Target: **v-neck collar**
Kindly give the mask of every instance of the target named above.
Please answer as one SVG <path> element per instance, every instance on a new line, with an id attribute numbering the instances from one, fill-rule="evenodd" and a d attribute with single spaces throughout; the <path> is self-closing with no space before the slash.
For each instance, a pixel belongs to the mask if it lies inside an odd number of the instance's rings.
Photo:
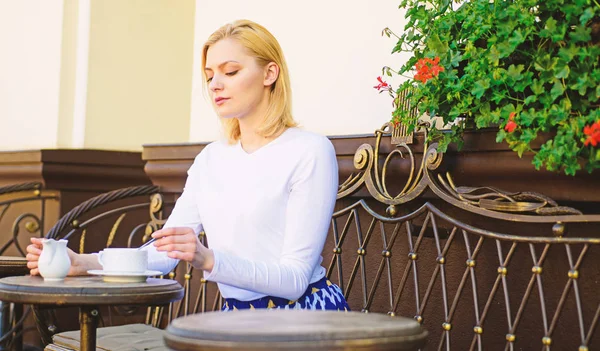
<path id="1" fill-rule="evenodd" d="M 294 129 L 293 126 L 292 128 L 288 128 L 281 133 L 278 137 L 274 139 L 250 153 L 246 152 L 243 148 L 241 144 L 241 139 L 237 141 L 237 142 L 236 146 L 243 155 L 247 157 L 252 157 L 260 152 L 264 149 L 269 147 L 279 142 L 290 131 L 290 129 Z"/>

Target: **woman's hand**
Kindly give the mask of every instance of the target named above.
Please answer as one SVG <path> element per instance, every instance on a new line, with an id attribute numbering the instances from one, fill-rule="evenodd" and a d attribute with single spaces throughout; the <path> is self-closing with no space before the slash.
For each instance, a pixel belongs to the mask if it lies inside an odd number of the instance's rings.
<path id="1" fill-rule="evenodd" d="M 207 248 L 201 243 L 196 234 L 191 228 L 183 227 L 175 227 L 158 230 L 151 236 L 156 239 L 154 245 L 158 251 L 166 251 L 169 258 L 183 260 L 192 264 L 195 268 L 210 272 L 213 268 L 214 264 L 214 256 L 212 251 Z"/>
<path id="2" fill-rule="evenodd" d="M 67 251 L 71 262 L 71 266 L 68 273 L 68 276 L 86 275 L 88 270 L 97 269 L 102 269 L 94 255 L 86 254 L 78 254 L 67 247 Z M 30 270 L 31 276 L 39 275 L 38 261 L 43 249 L 41 238 L 31 238 L 31 244 L 26 247 L 27 254 L 26 256 L 27 262 L 27 266 Z"/>

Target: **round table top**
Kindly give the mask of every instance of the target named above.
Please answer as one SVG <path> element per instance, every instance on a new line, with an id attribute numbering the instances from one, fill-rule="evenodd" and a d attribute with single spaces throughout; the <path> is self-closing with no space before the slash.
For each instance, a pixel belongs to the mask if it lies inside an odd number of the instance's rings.
<path id="1" fill-rule="evenodd" d="M 8 277 L 0 279 L 0 295 L 3 301 L 28 304 L 71 305 L 115 305 L 119 304 L 130 305 L 140 305 L 163 304 L 182 299 L 184 291 L 180 284 L 174 280 L 149 278 L 146 282 L 138 283 L 108 283 L 103 281 L 102 277 L 90 276 L 68 277 L 61 281 L 45 281 L 39 276 L 31 276 L 20 276 Z"/>
<path id="2" fill-rule="evenodd" d="M 21 275 L 25 275 L 29 273 L 29 269 L 27 267 L 27 262 L 26 258 L 22 257 L 4 256 L 0 256 L 0 277 L 17 276 Z"/>
<path id="3" fill-rule="evenodd" d="M 427 333 L 414 319 L 400 317 L 391 317 L 385 314 L 350 312 L 294 310 L 245 310 L 230 312 L 209 312 L 175 319 L 169 326 L 165 335 L 165 340 L 168 346 L 175 350 L 232 350 L 241 348 L 245 350 L 304 350 L 308 349 L 331 350 L 416 350 L 424 345 Z"/>

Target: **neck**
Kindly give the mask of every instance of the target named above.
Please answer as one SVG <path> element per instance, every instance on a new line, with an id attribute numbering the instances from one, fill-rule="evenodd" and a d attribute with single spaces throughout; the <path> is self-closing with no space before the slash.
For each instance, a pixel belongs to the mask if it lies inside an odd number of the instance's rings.
<path id="1" fill-rule="evenodd" d="M 240 141 L 243 148 L 246 152 L 250 153 L 254 151 L 263 146 L 269 142 L 271 138 L 267 138 L 262 136 L 257 133 L 258 127 L 261 123 L 253 123 L 253 121 L 249 121 L 244 118 L 239 119 L 240 131 Z"/>
<path id="2" fill-rule="evenodd" d="M 253 112 L 241 118 L 238 118 L 240 129 L 240 140 L 242 147 L 246 152 L 251 153 L 270 142 L 278 136 L 267 137 L 261 136 L 257 131 L 262 124 L 268 108 L 268 94 L 266 94 L 261 102 Z"/>

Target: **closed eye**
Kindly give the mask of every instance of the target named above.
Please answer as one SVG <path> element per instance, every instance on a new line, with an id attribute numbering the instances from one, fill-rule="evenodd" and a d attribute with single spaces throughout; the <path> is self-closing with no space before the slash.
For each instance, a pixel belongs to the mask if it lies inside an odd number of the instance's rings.
<path id="1" fill-rule="evenodd" d="M 239 70 L 235 70 L 237 71 L 234 71 L 226 73 L 226 75 L 231 76 L 236 75 L 234 74 L 238 73 Z"/>

